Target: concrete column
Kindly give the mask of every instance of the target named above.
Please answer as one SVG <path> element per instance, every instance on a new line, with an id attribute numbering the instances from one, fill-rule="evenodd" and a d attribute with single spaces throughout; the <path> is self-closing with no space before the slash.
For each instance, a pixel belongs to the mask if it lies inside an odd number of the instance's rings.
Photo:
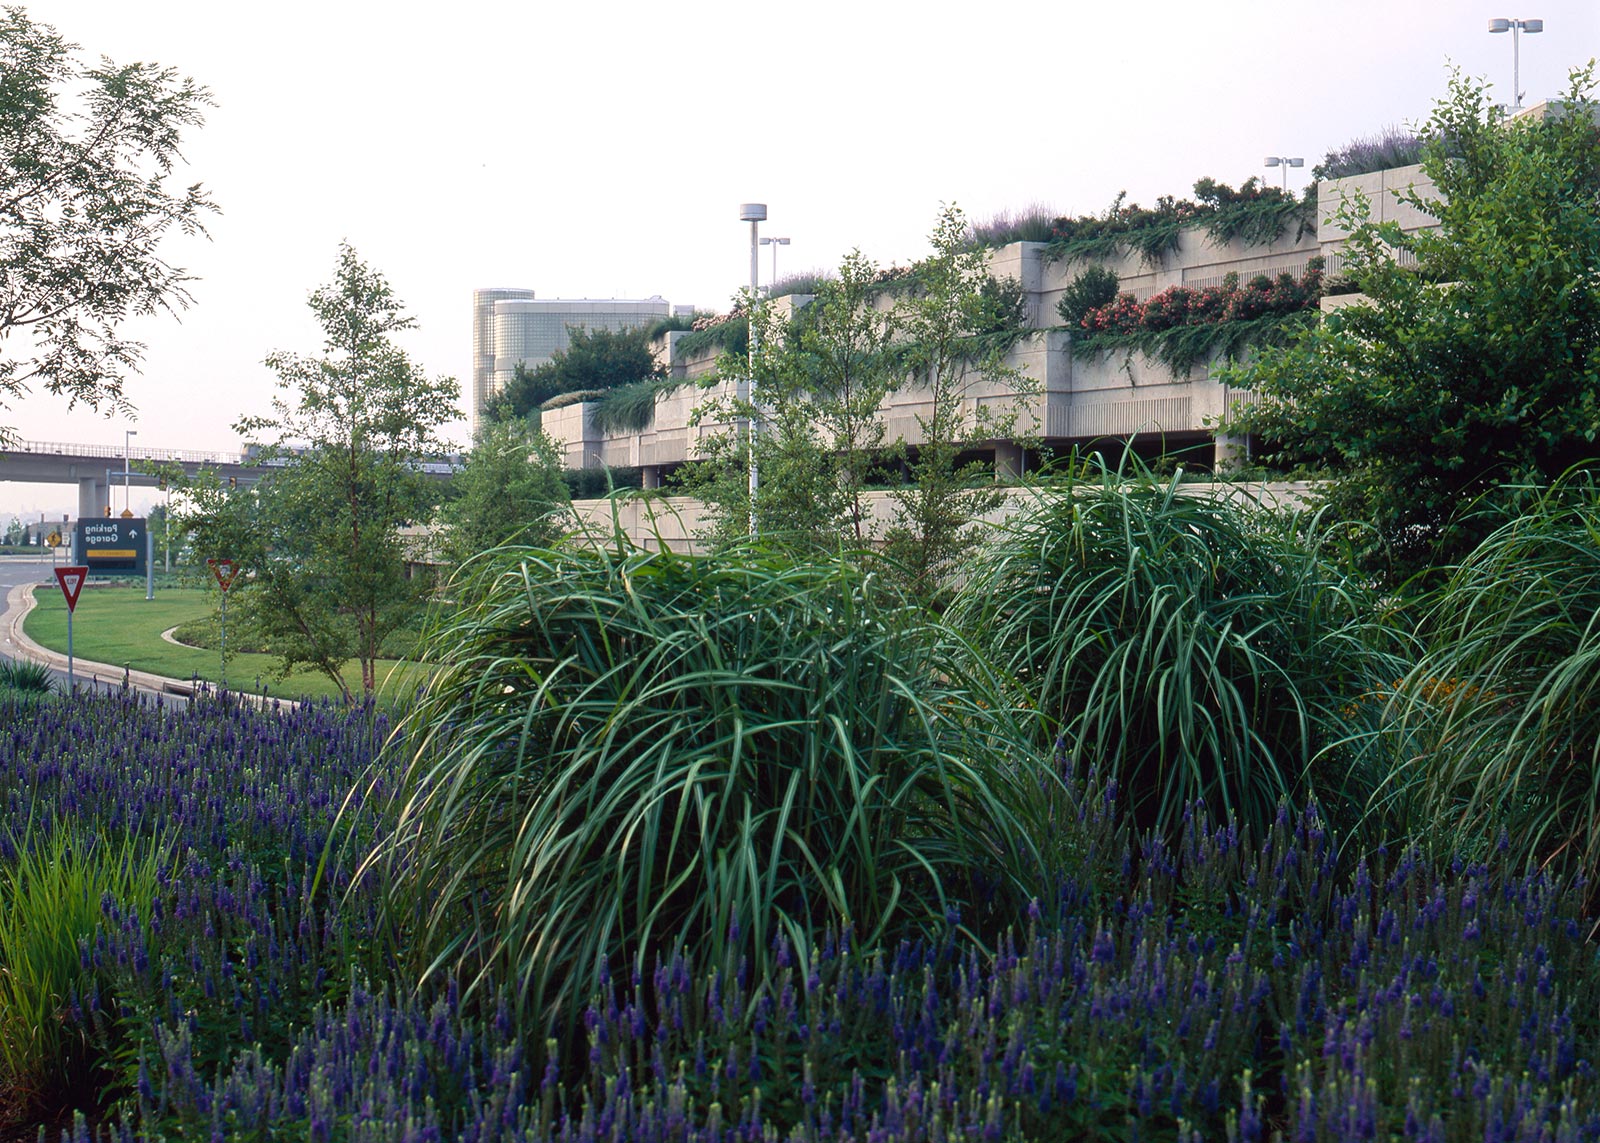
<path id="1" fill-rule="evenodd" d="M 642 466 L 642 488 L 647 489 L 657 489 L 661 487 L 661 466 L 653 465 Z"/>
<path id="2" fill-rule="evenodd" d="M 1023 475 L 1024 452 L 1021 446 L 1013 442 L 998 442 L 995 449 L 994 471 L 996 481 L 1018 480 Z"/>
<path id="3" fill-rule="evenodd" d="M 1242 434 L 1217 433 L 1214 439 L 1214 467 L 1217 472 L 1224 472 L 1248 465 L 1251 459 L 1248 435 Z"/>
<path id="4" fill-rule="evenodd" d="M 109 503 L 109 488 L 105 479 L 94 477 L 80 477 L 78 481 L 79 489 L 78 517 L 85 519 L 104 517 Z"/>

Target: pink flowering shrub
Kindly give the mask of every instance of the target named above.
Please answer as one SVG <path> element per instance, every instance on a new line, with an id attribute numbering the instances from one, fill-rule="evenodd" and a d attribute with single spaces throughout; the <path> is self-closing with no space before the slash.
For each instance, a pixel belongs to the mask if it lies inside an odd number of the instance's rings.
<path id="1" fill-rule="evenodd" d="M 1323 260 L 1315 257 L 1308 262 L 1305 274 L 1299 280 L 1286 272 L 1272 279 L 1260 274 L 1241 286 L 1231 274 L 1222 286 L 1193 289 L 1182 286 L 1171 286 L 1140 303 L 1132 294 L 1124 293 L 1111 302 L 1084 312 L 1080 328 L 1089 333 L 1118 333 L 1157 332 L 1182 326 L 1251 320 L 1271 315 L 1287 315 L 1315 306 L 1322 296 Z"/>

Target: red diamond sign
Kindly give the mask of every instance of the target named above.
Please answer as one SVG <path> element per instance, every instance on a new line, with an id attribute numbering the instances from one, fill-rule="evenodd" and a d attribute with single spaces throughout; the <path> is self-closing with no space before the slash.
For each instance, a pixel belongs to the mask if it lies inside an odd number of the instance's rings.
<path id="1" fill-rule="evenodd" d="M 206 561 L 223 592 L 227 593 L 237 573 L 237 564 L 230 559 L 217 559 L 213 558 Z"/>
<path id="2" fill-rule="evenodd" d="M 90 569 L 85 566 L 70 566 L 55 568 L 55 574 L 67 604 L 69 613 L 73 612 Z"/>

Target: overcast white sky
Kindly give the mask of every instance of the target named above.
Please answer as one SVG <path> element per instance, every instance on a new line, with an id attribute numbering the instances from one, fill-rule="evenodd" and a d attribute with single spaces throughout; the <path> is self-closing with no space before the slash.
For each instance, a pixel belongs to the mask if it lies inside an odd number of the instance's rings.
<path id="1" fill-rule="evenodd" d="M 1564 88 L 1568 69 L 1600 53 L 1600 10 L 1592 0 L 1539 0 L 1525 11 L 1478 0 L 1133 0 L 1115 5 L 1056 0 L 734 2 L 699 0 L 678 4 L 473 0 L 426 6 L 351 0 L 241 5 L 185 0 L 29 0 L 23 7 L 96 56 L 167 63 L 210 87 L 218 104 L 188 142 L 186 181 L 204 181 L 223 210 L 206 240 L 176 242 L 170 257 L 199 275 L 190 312 L 136 327 L 149 349 L 144 372 L 127 386 L 139 420 L 110 420 L 35 393 L 0 413 L 23 439 L 120 444 L 131 426 L 141 446 L 238 448 L 234 420 L 266 409 L 275 380 L 260 362 L 275 348 L 314 353 L 321 341 L 304 299 L 330 276 L 341 239 L 386 275 L 421 324 L 405 346 L 428 371 L 470 379 L 470 292 L 481 286 L 522 286 L 544 297 L 645 297 L 720 309 L 748 275 L 748 229 L 736 219 L 741 201 L 769 203 L 768 235 L 790 236 L 778 273 L 832 266 L 853 246 L 884 263 L 916 259 L 941 203 L 956 201 L 976 220 L 1039 202 L 1066 214 L 1100 211 L 1124 188 L 1133 202 L 1187 192 L 1201 175 L 1233 183 L 1261 174 L 1265 154 L 1305 156 L 1295 187 L 1327 150 L 1388 125 L 1419 121 L 1444 90 L 1449 63 L 1511 92 L 1512 37 L 1486 33 L 1489 17 L 1543 17 L 1547 31 L 1522 38 L 1522 85 L 1531 104 Z M 75 489 L 0 482 L 0 513 L 76 511 Z"/>

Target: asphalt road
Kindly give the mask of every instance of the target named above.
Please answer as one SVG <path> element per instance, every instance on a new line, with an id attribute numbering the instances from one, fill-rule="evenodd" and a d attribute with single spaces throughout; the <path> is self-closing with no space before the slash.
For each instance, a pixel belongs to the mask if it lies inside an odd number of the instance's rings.
<path id="1" fill-rule="evenodd" d="M 36 656 L 24 654 L 14 643 L 11 635 L 10 612 L 4 607 L 7 597 L 13 588 L 22 584 L 44 585 L 40 590 L 59 591 L 53 569 L 66 561 L 52 562 L 47 553 L 43 559 L 36 556 L 0 556 L 0 611 L 4 611 L 4 621 L 0 623 L 0 657 L 26 661 L 37 661 Z M 87 688 L 114 690 L 120 687 L 120 673 L 112 669 L 100 672 L 101 678 L 96 682 L 85 665 L 80 664 L 77 679 L 80 692 Z M 142 679 L 136 677 L 130 680 L 134 688 L 151 693 L 166 693 L 169 701 L 182 701 L 181 697 L 168 692 L 154 677 Z M 66 690 L 66 673 L 64 667 L 53 663 L 48 665 L 59 689 Z"/>
<path id="2" fill-rule="evenodd" d="M 0 609 L 4 608 L 4 601 L 11 588 L 20 584 L 55 584 L 53 566 L 47 553 L 42 559 L 36 556 L 0 556 Z M 0 631 L 0 656 L 15 659 L 25 658 L 13 644 L 8 631 Z"/>

